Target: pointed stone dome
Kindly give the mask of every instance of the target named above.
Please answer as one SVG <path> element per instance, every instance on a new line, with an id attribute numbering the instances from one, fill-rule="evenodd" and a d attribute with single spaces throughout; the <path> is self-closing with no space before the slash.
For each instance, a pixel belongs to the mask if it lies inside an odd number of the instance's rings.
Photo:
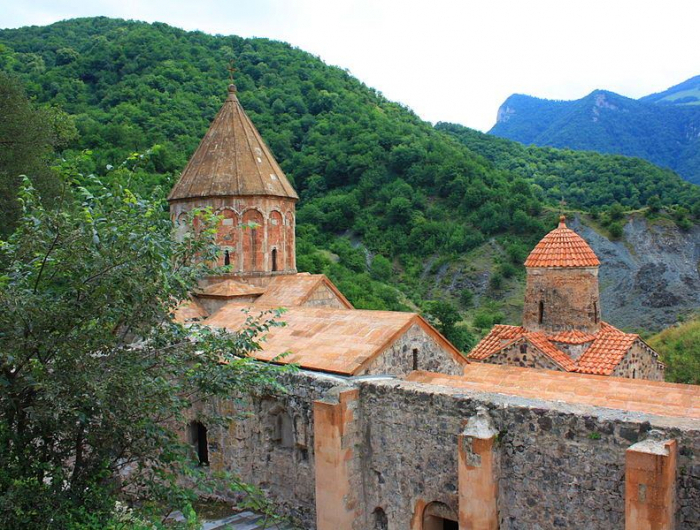
<path id="1" fill-rule="evenodd" d="M 559 226 L 546 235 L 535 247 L 525 262 L 525 266 L 533 268 L 546 267 L 596 267 L 600 265 L 600 261 L 584 239 L 566 226 L 565 221 L 565 216 L 561 216 Z"/>
<path id="2" fill-rule="evenodd" d="M 171 201 L 200 197 L 268 196 L 298 199 L 297 194 L 242 107 L 236 95 L 235 85 L 230 85 L 228 97 L 210 127 L 167 199 Z"/>

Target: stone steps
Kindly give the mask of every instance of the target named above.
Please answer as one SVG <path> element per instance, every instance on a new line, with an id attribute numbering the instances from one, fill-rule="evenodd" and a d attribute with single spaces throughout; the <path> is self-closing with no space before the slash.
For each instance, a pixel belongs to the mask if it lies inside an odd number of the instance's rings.
<path id="1" fill-rule="evenodd" d="M 264 515 L 256 514 L 250 511 L 246 511 L 215 521 L 211 521 L 205 522 L 202 526 L 202 530 L 297 530 L 293 526 L 288 523 L 276 523 L 267 519 Z"/>

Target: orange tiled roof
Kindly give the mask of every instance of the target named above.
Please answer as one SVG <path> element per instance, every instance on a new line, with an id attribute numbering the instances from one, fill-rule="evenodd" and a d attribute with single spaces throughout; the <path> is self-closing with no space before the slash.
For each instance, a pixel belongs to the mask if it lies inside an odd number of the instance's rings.
<path id="1" fill-rule="evenodd" d="M 303 368 L 346 375 L 355 375 L 361 372 L 372 360 L 389 346 L 406 330 L 414 324 L 418 324 L 454 357 L 461 364 L 468 363 L 457 350 L 421 317 L 414 313 L 378 311 L 334 309 L 323 307 L 296 307 L 288 308 L 278 320 L 284 322 L 286 326 L 270 328 L 261 344 L 262 350 L 253 353 L 256 359 L 270 361 L 287 352 L 292 352 L 278 361 L 282 363 L 297 363 Z M 256 315 L 258 307 L 230 303 L 204 321 L 205 325 L 236 331 L 244 326 L 248 315 L 244 311 L 247 307 L 252 315 Z"/>
<path id="2" fill-rule="evenodd" d="M 638 335 L 625 333 L 602 321 L 600 331 L 593 335 L 576 330 L 548 334 L 541 332 L 527 332 L 524 328 L 516 326 L 496 325 L 477 345 L 467 356 L 468 359 L 483 361 L 519 340 L 526 340 L 550 358 L 565 370 L 591 374 L 610 375 L 623 359 L 635 341 L 639 339 Z M 592 343 L 576 362 L 556 346 L 554 342 L 577 344 Z"/>
<path id="3" fill-rule="evenodd" d="M 532 332 L 524 334 L 524 339 L 529 341 L 534 346 L 550 358 L 557 364 L 567 371 L 573 371 L 576 367 L 576 363 L 566 354 L 554 346 L 543 332 Z"/>
<path id="4" fill-rule="evenodd" d="M 635 334 L 627 334 L 606 323 L 602 323 L 600 332 L 596 335 L 596 339 L 584 353 L 578 361 L 576 371 L 583 373 L 603 375 L 611 375 L 617 366 L 623 359 L 633 344 L 639 337 Z"/>
<path id="5" fill-rule="evenodd" d="M 227 279 L 220 282 L 214 283 L 206 286 L 196 292 L 197 296 L 221 298 L 233 298 L 241 296 L 250 296 L 261 295 L 265 292 L 265 288 L 256 286 L 231 279 Z"/>
<path id="6" fill-rule="evenodd" d="M 184 302 L 174 309 L 174 321 L 183 324 L 189 323 L 195 321 L 202 320 L 208 316 L 207 312 L 196 300 L 192 299 Z"/>
<path id="7" fill-rule="evenodd" d="M 581 344 L 595 340 L 595 335 L 590 334 L 579 330 L 570 330 L 547 335 L 547 337 L 550 341 L 569 344 Z"/>
<path id="8" fill-rule="evenodd" d="M 572 230 L 566 227 L 564 215 L 562 216 L 558 227 L 547 234 L 535 247 L 525 262 L 525 267 L 591 267 L 600 265 L 600 261 L 585 240 Z"/>
<path id="9" fill-rule="evenodd" d="M 488 334 L 469 352 L 468 357 L 477 360 L 482 360 L 501 350 L 507 344 L 515 339 L 519 338 L 525 333 L 525 329 L 519 326 L 503 325 L 498 324 L 494 326 Z"/>
<path id="10" fill-rule="evenodd" d="M 464 367 L 464 376 L 455 376 L 419 371 L 411 372 L 406 380 L 443 386 L 460 390 L 510 395 L 548 401 L 559 401 L 651 414 L 700 420 L 700 386 L 650 381 L 646 380 L 567 373 L 503 365 L 472 363 Z"/>
<path id="11" fill-rule="evenodd" d="M 267 286 L 264 293 L 260 298 L 256 300 L 256 304 L 280 307 L 290 307 L 299 306 L 305 303 L 312 295 L 315 290 L 322 284 L 332 291 L 348 309 L 353 309 L 352 305 L 330 280 L 324 274 L 316 274 L 301 273 L 297 274 L 275 276 Z"/>

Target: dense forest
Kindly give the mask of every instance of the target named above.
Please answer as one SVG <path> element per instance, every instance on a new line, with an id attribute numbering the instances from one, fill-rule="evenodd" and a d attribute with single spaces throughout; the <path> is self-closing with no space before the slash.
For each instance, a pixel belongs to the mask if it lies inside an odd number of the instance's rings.
<path id="1" fill-rule="evenodd" d="M 552 101 L 519 94 L 511 95 L 499 109 L 498 121 L 489 133 L 527 144 L 593 151 L 640 157 L 677 172 L 690 182 L 700 184 L 700 139 L 697 134 L 700 127 L 700 107 L 695 100 L 700 93 L 697 76 L 662 93 L 635 100 L 605 90 L 597 90 L 585 97 L 574 101 Z"/>
<path id="2" fill-rule="evenodd" d="M 391 102 L 338 67 L 331 67 L 311 55 L 281 42 L 187 32 L 159 23 L 151 24 L 103 18 L 69 20 L 49 26 L 0 31 L 0 69 L 20 81 L 37 107 L 58 107 L 71 116 L 76 135 L 67 135 L 62 157 L 73 160 L 82 175 L 95 174 L 121 183 L 143 196 L 163 196 L 172 185 L 225 97 L 229 62 L 233 60 L 241 102 L 302 197 L 298 207 L 298 269 L 328 274 L 358 308 L 418 309 L 430 312 L 438 326 L 465 349 L 480 331 L 501 319 L 517 320 L 517 311 L 502 311 L 499 292 L 522 283 L 522 263 L 530 248 L 552 227 L 561 208 L 592 209 L 606 221 L 619 223 L 623 210 L 650 207 L 671 212 L 682 227 L 696 221 L 700 189 L 682 181 L 677 175 L 639 160 L 589 153 L 529 148 L 452 125 L 430 126 L 404 106 Z M 495 250 L 488 266 L 494 270 L 485 295 L 477 299 L 469 289 L 436 293 L 434 275 L 442 265 L 463 256 Z M 118 169 L 128 163 L 128 183 Z"/>

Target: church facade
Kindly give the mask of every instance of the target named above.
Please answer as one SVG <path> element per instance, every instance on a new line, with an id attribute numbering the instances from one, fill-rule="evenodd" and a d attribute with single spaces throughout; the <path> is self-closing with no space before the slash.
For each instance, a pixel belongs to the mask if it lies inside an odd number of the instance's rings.
<path id="1" fill-rule="evenodd" d="M 663 381 L 665 368 L 657 353 L 636 334 L 626 333 L 601 320 L 601 313 L 598 278 L 599 260 L 593 251 L 581 237 L 567 227 L 563 215 L 558 227 L 545 236 L 530 254 L 525 263 L 527 274 L 522 326 L 496 325 L 467 356 L 472 361 L 512 365 L 578 373 Z"/>
<path id="2" fill-rule="evenodd" d="M 283 307 L 286 326 L 271 328 L 255 358 L 268 362 L 289 351 L 283 362 L 296 362 L 301 370 L 283 377 L 286 393 L 236 396 L 215 405 L 220 414 L 241 412 L 228 427 L 202 425 L 195 409 L 183 429 L 203 464 L 237 473 L 242 479 L 263 489 L 278 508 L 305 529 L 334 530 L 549 529 L 688 529 L 700 527 L 700 391 L 698 387 L 627 378 L 559 369 L 562 363 L 578 363 L 595 347 L 605 352 L 610 325 L 601 322 L 597 293 L 597 258 L 588 257 L 572 267 L 534 261 L 528 265 L 528 295 L 523 328 L 505 327 L 487 341 L 494 353 L 477 361 L 513 354 L 513 363 L 470 362 L 417 313 L 356 310 L 326 276 L 297 273 L 294 255 L 295 191 L 239 104 L 233 85 L 223 106 L 169 198 L 173 222 L 177 225 L 195 208 L 210 207 L 223 216 L 217 235 L 222 251 L 220 265 L 229 265 L 231 273 L 209 277 L 176 313 L 177 319 L 236 331 L 245 324 L 246 313 Z M 546 370 L 521 365 L 531 355 L 540 359 Z M 576 310 L 568 314 L 560 308 L 573 303 Z"/>

